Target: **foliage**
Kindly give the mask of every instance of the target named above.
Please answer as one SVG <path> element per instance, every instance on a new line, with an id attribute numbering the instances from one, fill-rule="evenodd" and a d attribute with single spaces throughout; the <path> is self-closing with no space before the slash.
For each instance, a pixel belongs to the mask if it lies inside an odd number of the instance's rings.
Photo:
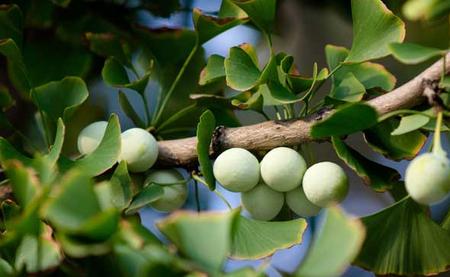
<path id="1" fill-rule="evenodd" d="M 392 160 L 413 159 L 423 147 L 430 131 L 436 125 L 444 131 L 450 131 L 450 80 L 443 71 L 440 83 L 431 87 L 436 93 L 431 104 L 381 115 L 367 100 L 395 88 L 396 78 L 385 67 L 372 61 L 391 55 L 404 64 L 417 64 L 433 58 L 446 57 L 448 50 L 404 42 L 406 24 L 380 0 L 352 0 L 353 40 L 350 49 L 328 44 L 324 50 L 327 67 L 320 69 L 316 62 L 311 69 L 311 77 L 300 74 L 291 55 L 274 50 L 272 34 L 275 30 L 277 0 L 223 0 L 219 12 L 208 13 L 195 8 L 192 12 L 193 29 L 143 26 L 141 19 L 143 11 L 155 16 L 167 17 L 185 10 L 178 1 L 86 1 L 54 0 L 41 3 L 26 0 L 0 6 L 0 128 L 0 191 L 10 189 L 12 194 L 0 196 L 0 276 L 17 276 L 46 273 L 60 275 L 164 276 L 168 275 L 265 276 L 265 267 L 240 269 L 234 272 L 224 272 L 227 259 L 255 260 L 269 257 L 277 251 L 302 243 L 304 232 L 310 227 L 305 219 L 294 217 L 285 206 L 273 221 L 260 221 L 242 216 L 240 208 L 217 212 L 201 211 L 197 183 L 204 183 L 211 192 L 223 197 L 217 189 L 211 158 L 216 155 L 221 126 L 234 127 L 241 125 L 234 112 L 238 110 L 257 112 L 266 119 L 282 121 L 303 118 L 315 121 L 308 135 L 316 140 L 329 140 L 337 156 L 375 192 L 390 192 L 396 202 L 382 211 L 359 219 L 347 215 L 337 203 L 324 208 L 322 225 L 304 259 L 293 276 L 339 276 L 352 262 L 379 275 L 428 275 L 443 272 L 450 268 L 449 214 L 439 225 L 430 218 L 427 208 L 408 198 L 398 171 L 369 159 L 346 141 L 346 136 L 360 133 L 372 150 Z M 107 128 L 99 146 L 90 155 L 80 156 L 72 151 L 74 138 L 81 127 L 97 119 L 98 109 L 92 109 L 93 83 L 103 81 L 117 97 L 120 108 L 133 125 L 151 132 L 160 141 L 196 135 L 198 160 L 186 162 L 172 161 L 188 170 L 184 180 L 174 184 L 144 183 L 145 173 L 130 173 L 125 161 L 119 162 L 121 150 L 121 124 L 116 114 L 110 114 Z M 138 212 L 164 195 L 164 185 L 188 185 L 194 182 L 198 212 L 177 210 L 156 224 L 164 239 L 143 226 Z M 260 61 L 259 48 L 246 43 L 231 47 L 226 57 L 214 55 L 204 59 L 204 44 L 230 29 L 241 24 L 249 24 L 260 31 L 267 42 L 268 58 Z M 437 19 L 448 14 L 450 7 L 446 1 L 409 0 L 404 7 L 404 14 L 413 19 Z M 444 122 L 437 121 L 435 110 L 444 115 Z M 309 144 L 294 148 L 304 153 Z"/>

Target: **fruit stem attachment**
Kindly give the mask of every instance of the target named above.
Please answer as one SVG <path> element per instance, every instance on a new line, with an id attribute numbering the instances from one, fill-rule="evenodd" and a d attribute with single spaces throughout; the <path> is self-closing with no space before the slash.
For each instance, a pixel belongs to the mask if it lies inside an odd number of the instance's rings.
<path id="1" fill-rule="evenodd" d="M 445 151 L 442 147 L 441 142 L 441 127 L 442 123 L 443 115 L 442 111 L 439 111 L 437 114 L 436 124 L 435 129 L 433 143 L 433 148 L 432 152 L 437 155 L 445 157 L 447 156 Z"/>

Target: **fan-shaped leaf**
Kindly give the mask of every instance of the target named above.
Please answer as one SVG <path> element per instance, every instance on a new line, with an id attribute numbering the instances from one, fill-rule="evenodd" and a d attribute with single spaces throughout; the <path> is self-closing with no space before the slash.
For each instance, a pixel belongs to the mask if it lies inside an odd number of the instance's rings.
<path id="1" fill-rule="evenodd" d="M 326 209 L 325 217 L 323 225 L 317 236 L 313 242 L 304 260 L 296 272 L 295 276 L 336 277 L 341 275 L 348 266 L 358 254 L 364 241 L 365 233 L 364 227 L 359 220 L 348 217 L 337 205 Z"/>
<path id="2" fill-rule="evenodd" d="M 225 71 L 224 62 L 225 58 L 219 55 L 214 54 L 209 57 L 207 64 L 203 69 L 200 74 L 199 84 L 203 86 L 204 85 L 212 83 L 225 78 Z"/>
<path id="3" fill-rule="evenodd" d="M 273 24 L 275 16 L 276 8 L 276 0 L 232 0 L 233 3 L 246 12 L 256 26 L 268 34 L 270 34 L 273 28 Z"/>
<path id="4" fill-rule="evenodd" d="M 412 114 L 414 115 L 403 116 L 401 119 L 399 124 L 397 128 L 391 132 L 391 135 L 395 136 L 405 134 L 413 131 L 419 129 L 424 126 L 430 121 L 430 117 L 420 114 Z"/>
<path id="5" fill-rule="evenodd" d="M 435 48 L 427 47 L 421 45 L 410 43 L 393 43 L 388 46 L 394 57 L 400 61 L 407 64 L 415 64 L 423 62 L 433 57 L 444 55 L 447 51 Z"/>
<path id="6" fill-rule="evenodd" d="M 349 54 L 345 61 L 347 63 L 357 63 L 390 55 L 389 44 L 395 42 L 402 42 L 405 36 L 405 24 L 387 8 L 381 0 L 370 0 L 364 1 L 356 0 L 352 0 L 353 36 L 353 43 Z"/>
<path id="7" fill-rule="evenodd" d="M 258 259 L 272 255 L 275 251 L 291 247 L 296 244 L 301 243 L 303 235 L 307 225 L 306 221 L 303 219 L 297 219 L 288 221 L 274 222 L 259 221 L 240 216 L 235 230 L 233 236 L 233 242 L 230 255 L 233 259 Z"/>
<path id="8" fill-rule="evenodd" d="M 209 157 L 209 152 L 213 134 L 216 126 L 216 121 L 214 116 L 212 112 L 207 109 L 201 116 L 197 128 L 197 148 L 198 160 L 200 165 L 201 171 L 210 190 L 215 190 L 215 178 L 213 172 L 213 167 Z"/>
<path id="9" fill-rule="evenodd" d="M 423 208 L 408 197 L 375 214 L 361 218 L 367 230 L 367 235 L 361 251 L 355 263 L 356 264 L 373 272 L 378 275 L 431 275 L 448 270 L 450 263 L 450 237 L 447 231 L 442 228 L 428 217 Z"/>
<path id="10" fill-rule="evenodd" d="M 226 58 L 224 63 L 225 67 L 227 85 L 232 88 L 239 91 L 245 91 L 251 89 L 257 85 L 261 74 L 257 66 L 252 59 L 248 53 L 239 47 L 231 47 L 229 53 L 229 57 Z"/>

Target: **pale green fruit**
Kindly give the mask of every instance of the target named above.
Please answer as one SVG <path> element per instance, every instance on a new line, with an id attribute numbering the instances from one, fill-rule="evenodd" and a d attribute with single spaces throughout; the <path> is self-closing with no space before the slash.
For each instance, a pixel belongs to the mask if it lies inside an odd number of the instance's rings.
<path id="1" fill-rule="evenodd" d="M 134 128 L 127 130 L 121 134 L 122 144 L 121 149 L 120 160 L 124 160 L 127 162 L 128 168 L 131 172 L 143 172 L 149 169 L 156 162 L 158 155 L 158 146 L 157 142 L 153 136 L 147 131 L 143 129 L 139 128 Z"/>
<path id="2" fill-rule="evenodd" d="M 188 192 L 186 184 L 174 184 L 178 183 L 184 179 L 181 174 L 177 171 L 173 169 L 167 169 L 165 170 L 156 170 L 151 172 L 147 177 L 145 183 L 149 184 L 153 182 L 162 185 L 163 191 L 163 195 L 157 200 L 151 203 L 150 202 L 150 206 L 157 210 L 164 212 L 170 212 L 180 208 L 186 201 L 188 194 Z"/>
<path id="3" fill-rule="evenodd" d="M 305 161 L 301 155 L 293 149 L 285 147 L 279 147 L 273 149 L 266 154 L 261 162 L 261 174 L 262 178 L 267 185 L 273 189 L 280 192 L 286 192 L 292 190 L 300 185 L 307 166 Z"/>
<path id="4" fill-rule="evenodd" d="M 317 215 L 320 211 L 321 209 L 322 208 L 317 206 L 312 203 L 307 199 L 302 186 L 300 186 L 286 193 L 286 202 L 290 209 L 298 215 L 304 217 L 308 217 Z"/>
<path id="5" fill-rule="evenodd" d="M 412 161 L 410 163 L 406 170 L 405 181 L 406 189 L 412 198 L 419 203 L 424 204 L 431 204 L 439 201 L 445 198 L 450 191 L 450 162 L 447 158 L 431 153 L 426 153 L 417 157 Z"/>
<path id="6" fill-rule="evenodd" d="M 304 192 L 308 200 L 320 207 L 326 207 L 335 202 L 341 202 L 346 196 L 348 192 L 348 178 L 343 169 L 337 164 L 330 162 L 320 162 L 308 168 L 304 175 L 303 182 L 303 186 Z"/>
<path id="7" fill-rule="evenodd" d="M 247 150 L 240 148 L 232 148 L 225 151 L 218 156 L 214 163 L 213 169 L 214 175 L 218 182 L 225 188 L 230 191 L 237 192 L 244 192 L 250 190 L 258 184 L 260 177 L 259 163 L 255 156 Z"/>
<path id="8" fill-rule="evenodd" d="M 284 203 L 284 194 L 273 190 L 262 182 L 252 189 L 246 192 L 241 193 L 241 201 L 243 206 L 250 214 L 254 219 L 267 221 L 273 219 L 280 211 Z"/>
<path id="9" fill-rule="evenodd" d="M 77 144 L 78 150 L 81 154 L 86 155 L 91 153 L 97 148 L 101 141 L 104 135 L 108 122 L 104 121 L 98 121 L 93 123 L 92 123 L 84 128 L 80 133 L 77 140 Z"/>

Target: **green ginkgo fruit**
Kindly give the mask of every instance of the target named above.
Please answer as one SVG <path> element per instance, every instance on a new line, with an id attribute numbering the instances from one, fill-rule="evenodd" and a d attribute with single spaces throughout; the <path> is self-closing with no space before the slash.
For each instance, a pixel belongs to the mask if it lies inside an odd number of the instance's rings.
<path id="1" fill-rule="evenodd" d="M 339 203 L 345 198 L 348 192 L 348 178 L 343 169 L 337 164 L 330 162 L 321 162 L 316 164 L 315 164 L 306 170 L 303 180 L 303 186 L 304 192 L 308 200 L 320 207 L 326 207 L 333 203 Z"/>
<path id="2" fill-rule="evenodd" d="M 153 136 L 147 131 L 143 129 L 139 128 L 134 128 L 127 130 L 121 134 L 122 144 L 121 149 L 120 160 L 125 160 L 128 166 L 129 171 L 134 172 L 143 172 L 149 169 L 156 162 L 158 155 L 158 146 L 157 142 Z"/>
<path id="3" fill-rule="evenodd" d="M 261 162 L 261 176 L 265 183 L 274 190 L 281 192 L 286 192 L 292 190 L 300 185 L 307 166 L 305 161 L 301 155 L 293 149 L 285 147 L 279 147 L 273 149 L 266 154 Z"/>
<path id="4" fill-rule="evenodd" d="M 101 141 L 105 133 L 106 127 L 107 129 L 108 122 L 104 121 L 98 121 L 90 124 L 83 129 L 80 133 L 77 140 L 77 144 L 78 150 L 81 154 L 86 155 L 91 153 L 97 148 Z"/>
<path id="5" fill-rule="evenodd" d="M 260 179 L 259 163 L 255 156 L 247 150 L 240 148 L 232 148 L 225 151 L 218 156 L 214 163 L 213 169 L 214 175 L 218 182 L 227 190 L 235 192 L 244 192 L 249 190 L 256 186 Z"/>
<path id="6" fill-rule="evenodd" d="M 144 183 L 147 184 L 152 185 L 152 183 L 162 186 L 163 191 L 163 195 L 158 199 L 150 204 L 150 206 L 157 210 L 164 212 L 170 212 L 180 208 L 186 201 L 188 194 L 187 186 L 185 183 L 181 183 L 184 179 L 182 175 L 178 171 L 174 169 L 165 169 L 163 170 L 157 170 L 150 172 L 146 179 Z"/>
<path id="7" fill-rule="evenodd" d="M 243 206 L 249 213 L 254 219 L 262 220 L 267 221 L 273 219 L 280 211 L 284 203 L 284 197 L 283 193 L 275 191 L 263 183 L 261 183 L 252 189 L 246 192 L 241 193 L 241 201 Z"/>
<path id="8" fill-rule="evenodd" d="M 317 215 L 320 211 L 322 209 L 311 202 L 307 199 L 302 186 L 300 186 L 286 193 L 286 202 L 290 209 L 298 215 L 302 217 L 308 217 Z"/>

